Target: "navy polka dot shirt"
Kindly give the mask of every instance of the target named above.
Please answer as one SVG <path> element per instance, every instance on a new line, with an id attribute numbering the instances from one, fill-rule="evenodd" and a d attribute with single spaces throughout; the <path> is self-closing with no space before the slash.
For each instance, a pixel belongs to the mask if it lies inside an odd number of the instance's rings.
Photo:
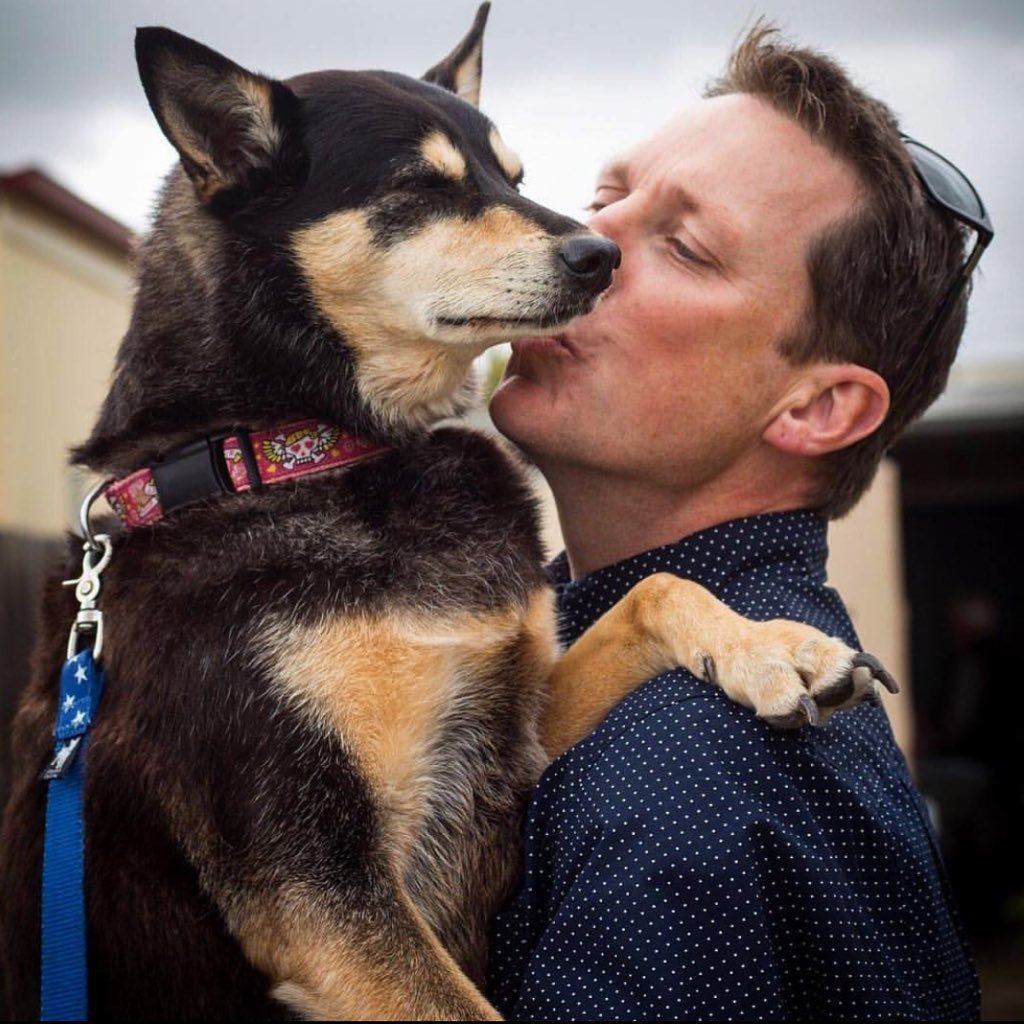
<path id="1" fill-rule="evenodd" d="M 552 763 L 533 797 L 526 825 L 525 873 L 520 892 L 493 924 L 489 994 L 510 1019 L 856 1020 L 968 1020 L 980 1016 L 976 974 L 951 900 L 929 821 L 881 708 L 867 705 L 836 715 L 822 728 L 779 732 L 683 669 L 658 676 L 622 702 L 593 734 Z M 569 582 L 564 555 L 553 566 L 560 600 L 562 641 L 569 644 L 641 578 L 666 570 L 703 584 L 736 610 L 754 619 L 782 617 L 805 622 L 860 646 L 841 600 L 825 584 L 826 524 L 816 513 L 798 510 L 729 522 Z"/>

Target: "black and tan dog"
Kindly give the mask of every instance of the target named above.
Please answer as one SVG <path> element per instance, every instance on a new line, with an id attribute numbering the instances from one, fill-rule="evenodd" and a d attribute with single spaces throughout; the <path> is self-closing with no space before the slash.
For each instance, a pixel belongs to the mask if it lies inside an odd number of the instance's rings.
<path id="1" fill-rule="evenodd" d="M 734 697 L 777 720 L 854 703 L 874 693 L 873 673 L 844 646 L 802 626 L 742 621 L 697 586 L 661 575 L 648 580 L 559 660 L 532 499 L 518 467 L 489 440 L 465 429 L 432 426 L 469 403 L 472 359 L 496 341 L 557 326 L 593 307 L 619 259 L 614 245 L 519 195 L 520 163 L 476 106 L 485 7 L 456 51 L 419 80 L 384 72 L 324 72 L 278 82 L 254 74 L 166 29 L 140 30 L 137 47 L 141 77 L 158 122 L 182 158 L 167 183 L 154 229 L 140 252 L 138 298 L 107 403 L 77 462 L 120 477 L 201 435 L 317 417 L 387 446 L 376 458 L 276 487 L 187 505 L 152 527 L 119 533 L 104 584 L 106 692 L 88 752 L 86 811 L 91 1015 L 101 1018 L 495 1018 L 476 986 L 484 973 L 486 921 L 514 885 L 523 802 L 547 760 L 588 732 L 630 687 L 677 663 L 712 676 Z M 55 583 L 47 590 L 33 680 L 16 720 L 16 778 L 2 833 L 0 961 L 8 1015 L 25 1019 L 38 1013 L 39 893 L 44 784 L 37 779 L 50 754 L 59 670 L 76 602 Z"/>

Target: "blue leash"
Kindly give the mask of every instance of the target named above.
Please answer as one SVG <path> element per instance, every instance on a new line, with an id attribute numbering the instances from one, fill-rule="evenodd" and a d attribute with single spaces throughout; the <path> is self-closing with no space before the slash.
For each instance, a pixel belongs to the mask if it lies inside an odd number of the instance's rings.
<path id="1" fill-rule="evenodd" d="M 67 658 L 61 671 L 53 758 L 40 777 L 48 783 L 42 873 L 41 920 L 40 1021 L 84 1021 L 88 1020 L 87 931 L 84 879 L 84 833 L 83 810 L 85 756 L 89 732 L 104 688 L 104 672 L 98 667 L 103 645 L 103 614 L 95 605 L 100 589 L 100 575 L 109 562 L 113 550 L 109 536 L 92 534 L 88 522 L 88 509 L 104 485 L 99 485 L 86 497 L 81 514 L 85 539 L 81 577 L 64 584 L 73 585 L 80 607 L 68 639 Z M 81 639 L 92 640 L 79 652 Z"/>
<path id="2" fill-rule="evenodd" d="M 84 757 L 90 727 L 103 690 L 104 674 L 94 661 L 92 649 L 88 647 L 65 662 L 62 669 L 53 761 L 43 774 L 48 783 L 42 886 L 42 943 L 40 1019 L 44 1021 L 84 1021 L 88 1019 L 83 815 Z"/>

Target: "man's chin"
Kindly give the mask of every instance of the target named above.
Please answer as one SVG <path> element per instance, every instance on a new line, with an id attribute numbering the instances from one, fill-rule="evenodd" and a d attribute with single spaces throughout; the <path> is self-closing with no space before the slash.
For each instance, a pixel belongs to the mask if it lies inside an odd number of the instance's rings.
<path id="1" fill-rule="evenodd" d="M 516 356 L 512 355 L 503 378 L 491 397 L 489 404 L 489 411 L 492 421 L 499 432 L 518 445 L 526 443 L 531 432 L 531 424 L 535 423 L 540 386 L 526 369 L 523 373 L 515 364 Z"/>
<path id="2" fill-rule="evenodd" d="M 524 380 L 511 366 L 511 358 L 504 375 L 489 399 L 488 410 L 494 424 L 504 435 L 506 426 L 511 415 L 514 420 L 515 406 L 518 400 L 516 390 L 521 388 Z"/>

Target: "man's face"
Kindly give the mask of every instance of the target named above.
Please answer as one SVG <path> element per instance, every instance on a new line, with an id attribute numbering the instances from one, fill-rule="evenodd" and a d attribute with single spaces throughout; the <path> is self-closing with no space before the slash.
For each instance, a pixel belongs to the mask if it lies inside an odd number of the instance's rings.
<path id="1" fill-rule="evenodd" d="M 589 226 L 619 243 L 623 259 L 612 285 L 595 310 L 557 337 L 516 342 L 506 375 L 490 406 L 495 424 L 546 469 L 559 464 L 587 467 L 669 488 L 697 486 L 758 453 L 764 430 L 798 373 L 777 353 L 777 341 L 797 326 L 810 298 L 805 258 L 813 236 L 854 208 L 859 194 L 854 174 L 796 124 L 753 96 L 739 94 L 701 101 L 600 173 Z"/>

